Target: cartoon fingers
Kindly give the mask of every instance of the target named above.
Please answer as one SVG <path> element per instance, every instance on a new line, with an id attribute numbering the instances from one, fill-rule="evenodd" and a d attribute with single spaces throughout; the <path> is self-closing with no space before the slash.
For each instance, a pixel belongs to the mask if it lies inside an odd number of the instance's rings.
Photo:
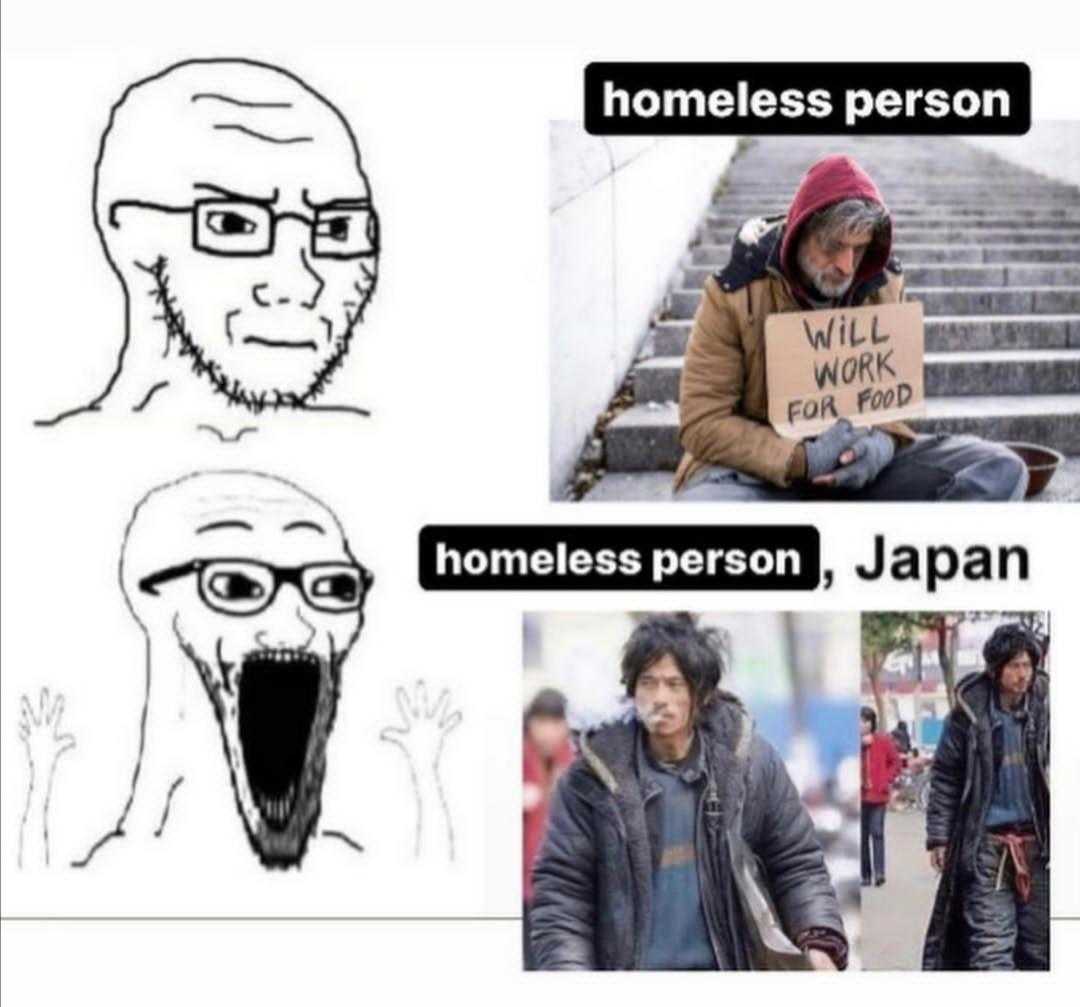
<path id="1" fill-rule="evenodd" d="M 36 764 L 51 764 L 66 752 L 76 746 L 74 735 L 60 733 L 60 724 L 64 709 L 64 696 L 58 693 L 52 699 L 48 688 L 42 688 L 36 710 L 28 696 L 22 695 L 20 706 L 19 736 L 26 746 L 31 761 Z"/>
<path id="2" fill-rule="evenodd" d="M 461 723 L 463 716 L 460 711 L 452 709 L 451 695 L 448 689 L 443 689 L 434 702 L 430 700 L 426 684 L 422 679 L 413 684 L 412 691 L 400 686 L 395 691 L 396 704 L 400 715 L 399 725 L 386 727 L 380 733 L 381 740 L 400 746 L 411 754 L 413 749 L 441 745 L 442 740 Z"/>

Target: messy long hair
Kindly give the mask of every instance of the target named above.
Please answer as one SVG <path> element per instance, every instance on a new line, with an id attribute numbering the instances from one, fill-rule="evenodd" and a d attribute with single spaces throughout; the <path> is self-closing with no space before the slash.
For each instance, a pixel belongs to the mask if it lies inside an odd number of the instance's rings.
<path id="1" fill-rule="evenodd" d="M 987 668 L 993 676 L 997 676 L 1003 666 L 1023 652 L 1027 652 L 1031 659 L 1032 667 L 1036 669 L 1040 666 L 1043 654 L 1042 646 L 1037 636 L 1021 623 L 1011 623 L 998 626 L 983 646 L 983 655 Z"/>
<path id="2" fill-rule="evenodd" d="M 711 702 L 727 667 L 727 649 L 725 636 L 719 629 L 699 626 L 689 613 L 650 615 L 636 627 L 622 649 L 621 680 L 629 697 L 633 697 L 641 674 L 665 656 L 671 656 L 690 687 L 695 713 L 701 713 Z"/>

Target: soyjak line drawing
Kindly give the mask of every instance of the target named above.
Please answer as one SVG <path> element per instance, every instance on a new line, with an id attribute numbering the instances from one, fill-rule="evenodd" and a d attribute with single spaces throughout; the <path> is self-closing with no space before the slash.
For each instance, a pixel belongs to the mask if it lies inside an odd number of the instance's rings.
<path id="1" fill-rule="evenodd" d="M 129 797 L 116 825 L 71 866 L 85 867 L 109 844 L 161 839 L 186 801 L 198 812 L 206 806 L 199 796 L 224 777 L 215 756 L 199 747 L 214 737 L 197 726 L 209 700 L 235 803 L 251 848 L 265 867 L 299 866 L 313 837 L 336 839 L 355 850 L 360 846 L 339 830 L 318 831 L 327 747 L 338 703 L 343 665 L 364 624 L 363 607 L 374 578 L 353 555 L 337 517 L 321 502 L 288 481 L 257 472 L 194 473 L 152 490 L 136 506 L 125 535 L 119 570 L 122 591 L 146 641 L 146 696 L 142 714 L 138 755 Z M 45 821 L 23 827 L 28 839 L 47 834 Z"/>
<path id="2" fill-rule="evenodd" d="M 452 711 L 449 691 L 444 689 L 434 704 L 429 703 L 426 683 L 422 680 L 416 682 L 412 696 L 401 686 L 396 691 L 396 701 L 403 725 L 384 728 L 380 735 L 381 740 L 399 746 L 407 758 L 414 795 L 416 820 L 413 856 L 421 858 L 431 825 L 425 828 L 425 809 L 437 808 L 443 829 L 437 834 L 445 839 L 445 850 L 449 861 L 455 858 L 455 836 L 450 810 L 443 787 L 440 769 L 443 748 L 446 738 L 464 719 L 459 711 Z M 428 839 L 432 843 L 437 843 L 438 839 Z"/>
<path id="3" fill-rule="evenodd" d="M 257 471 L 191 473 L 152 490 L 137 503 L 125 532 L 119 566 L 120 589 L 145 638 L 145 690 L 136 761 L 127 800 L 115 824 L 70 866 L 83 868 L 115 851 L 161 849 L 166 841 L 218 856 L 230 838 L 244 860 L 253 852 L 264 868 L 300 868 L 313 846 L 360 854 L 364 847 L 344 830 L 320 826 L 328 743 L 339 703 L 344 665 L 365 624 L 364 607 L 375 578 L 355 557 L 338 518 L 324 503 L 289 481 Z M 396 692 L 404 726 L 386 728 L 379 737 L 396 744 L 408 759 L 417 813 L 416 853 L 454 857 L 454 833 L 440 773 L 444 741 L 463 719 L 445 689 L 431 705 L 422 680 L 410 696 L 402 686 Z M 28 751 L 30 783 L 20 834 L 19 867 L 47 866 L 50 862 L 49 797 L 57 761 L 76 741 L 58 732 L 64 701 L 43 689 L 38 712 L 24 696 L 19 730 Z M 446 843 L 422 823 L 441 815 Z"/>
<path id="4" fill-rule="evenodd" d="M 226 415 L 250 418 L 268 410 L 297 409 L 370 414 L 358 406 L 321 404 L 324 393 L 343 362 L 376 287 L 380 243 L 379 224 L 356 139 L 346 119 L 332 103 L 299 78 L 278 67 L 245 59 L 198 59 L 178 63 L 130 85 L 112 109 L 95 164 L 93 191 L 94 224 L 106 257 L 122 286 L 125 304 L 124 333 L 115 369 L 103 390 L 86 403 L 36 423 L 43 426 L 106 409 L 141 414 L 168 410 L 199 421 L 225 440 L 238 440 L 251 426 L 228 437 L 217 430 Z"/>

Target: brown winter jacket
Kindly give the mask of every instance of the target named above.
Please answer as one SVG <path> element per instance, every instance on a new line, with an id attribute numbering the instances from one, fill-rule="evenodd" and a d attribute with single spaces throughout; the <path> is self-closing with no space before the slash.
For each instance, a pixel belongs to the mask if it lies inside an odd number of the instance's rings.
<path id="1" fill-rule="evenodd" d="M 685 451 L 675 475 L 676 492 L 703 466 L 714 464 L 735 469 L 784 488 L 791 484 L 793 457 L 798 441 L 778 435 L 768 423 L 764 333 L 766 317 L 774 313 L 806 310 L 811 306 L 789 280 L 799 230 L 811 213 L 843 198 L 858 196 L 882 201 L 879 192 L 863 171 L 849 158 L 834 155 L 815 164 L 807 173 L 786 218 L 748 221 L 738 232 L 728 267 L 707 279 L 693 323 L 680 382 L 680 441 Z M 845 302 L 854 306 L 903 302 L 904 282 L 899 263 L 891 257 L 891 232 L 868 250 Z M 896 422 L 879 426 L 902 445 L 915 437 L 908 425 Z"/>

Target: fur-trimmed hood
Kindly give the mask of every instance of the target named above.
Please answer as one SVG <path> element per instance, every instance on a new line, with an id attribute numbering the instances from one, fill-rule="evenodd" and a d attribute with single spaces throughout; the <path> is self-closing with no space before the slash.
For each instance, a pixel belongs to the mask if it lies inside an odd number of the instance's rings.
<path id="1" fill-rule="evenodd" d="M 994 692 L 996 687 L 991 673 L 988 669 L 965 676 L 956 687 L 956 705 L 963 711 L 969 722 L 977 727 L 984 727 L 989 725 Z M 1045 671 L 1036 670 L 1029 691 L 1030 700 L 1042 704 L 1048 703 L 1049 689 L 1049 676 Z"/>
<path id="2" fill-rule="evenodd" d="M 584 732 L 579 739 L 579 749 L 583 762 L 610 792 L 617 795 L 627 787 L 628 776 L 636 773 L 637 740 L 642 727 L 634 712 L 630 710 L 617 720 L 604 723 Z M 697 724 L 703 746 L 713 762 L 718 750 L 728 758 L 744 759 L 753 733 L 753 723 L 749 713 L 739 699 L 730 693 L 719 690 Z"/>

